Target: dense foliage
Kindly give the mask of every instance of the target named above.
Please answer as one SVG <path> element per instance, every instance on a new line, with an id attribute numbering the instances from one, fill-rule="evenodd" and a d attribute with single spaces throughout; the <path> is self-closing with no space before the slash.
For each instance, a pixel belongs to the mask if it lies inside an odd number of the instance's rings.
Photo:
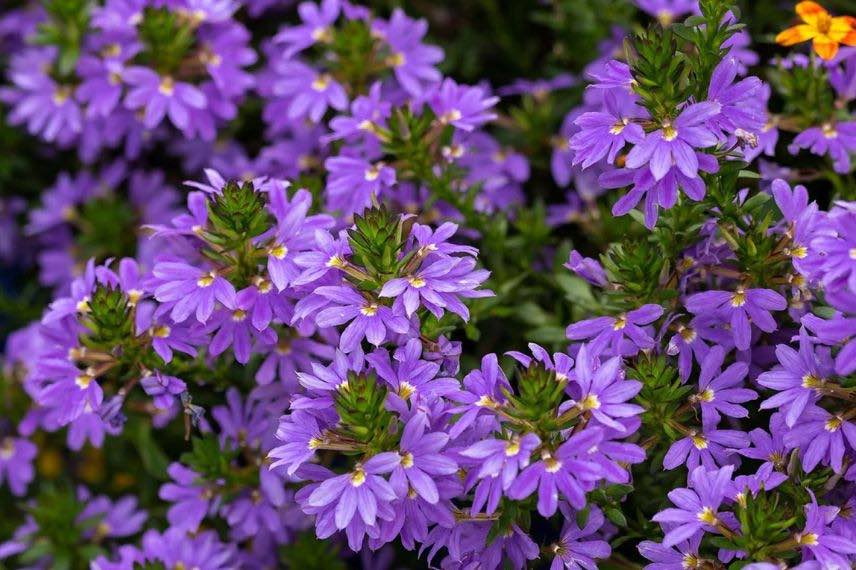
<path id="1" fill-rule="evenodd" d="M 856 20 L 851 3 L 714 0 L 316 1 L 264 0 L 46 0 L 4 2 L 0 17 L 0 336 L 0 567 L 69 569 L 454 568 L 846 569 L 856 567 L 856 69 Z"/>

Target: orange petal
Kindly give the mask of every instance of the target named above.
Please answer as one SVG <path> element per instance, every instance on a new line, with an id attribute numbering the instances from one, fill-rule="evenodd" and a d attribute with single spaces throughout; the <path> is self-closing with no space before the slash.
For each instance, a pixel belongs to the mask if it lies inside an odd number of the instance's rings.
<path id="1" fill-rule="evenodd" d="M 828 12 L 821 6 L 815 2 L 811 1 L 803 1 L 796 5 L 796 12 L 804 22 L 810 25 L 816 25 L 819 19 L 824 16 L 828 16 Z"/>
<path id="2" fill-rule="evenodd" d="M 838 43 L 830 39 L 824 35 L 813 38 L 813 47 L 817 54 L 824 60 L 831 60 L 837 54 L 839 47 Z"/>
<path id="3" fill-rule="evenodd" d="M 852 30 L 841 40 L 840 40 L 842 44 L 849 46 L 856 46 L 856 30 Z"/>
<path id="4" fill-rule="evenodd" d="M 827 35 L 834 41 L 841 42 L 853 29 L 851 18 L 847 17 L 837 17 L 831 19 Z"/>
<path id="5" fill-rule="evenodd" d="M 818 33 L 816 29 L 806 24 L 802 24 L 787 29 L 779 33 L 776 37 L 776 42 L 781 45 L 786 46 L 790 46 L 814 38 Z"/>

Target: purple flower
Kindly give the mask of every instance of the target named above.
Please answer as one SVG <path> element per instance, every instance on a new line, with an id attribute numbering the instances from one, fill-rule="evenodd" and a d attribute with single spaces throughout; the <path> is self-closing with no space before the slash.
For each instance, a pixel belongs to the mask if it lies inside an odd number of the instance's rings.
<path id="1" fill-rule="evenodd" d="M 126 496 L 114 502 L 105 496 L 97 496 L 88 501 L 76 519 L 81 523 L 98 518 L 98 524 L 85 534 L 91 534 L 90 540 L 102 540 L 107 537 L 114 538 L 132 536 L 141 530 L 147 518 L 146 512 L 137 510 L 138 505 L 136 497 Z"/>
<path id="2" fill-rule="evenodd" d="M 516 478 L 520 470 L 528 466 L 533 452 L 540 444 L 540 440 L 536 434 L 528 433 L 520 437 L 514 435 L 509 440 L 485 439 L 477 442 L 460 452 L 463 457 L 473 460 L 473 467 L 468 474 L 468 489 L 471 483 L 475 487 L 471 512 L 478 513 L 484 508 L 487 515 L 495 512 L 504 494 Z"/>
<path id="3" fill-rule="evenodd" d="M 766 112 L 761 95 L 763 84 L 757 77 L 749 77 L 734 83 L 740 68 L 739 64 L 735 58 L 727 56 L 717 65 L 713 72 L 708 93 L 708 101 L 720 105 L 719 113 L 710 119 L 709 125 L 732 135 L 739 130 L 754 134 L 760 133 L 766 121 Z"/>
<path id="4" fill-rule="evenodd" d="M 686 570 L 688 563 L 697 566 L 708 562 L 713 563 L 699 555 L 698 551 L 701 540 L 701 535 L 696 535 L 695 537 L 672 546 L 668 547 L 662 544 L 650 541 L 639 542 L 638 549 L 641 555 L 654 563 L 644 567 L 649 570 Z"/>
<path id="5" fill-rule="evenodd" d="M 577 250 L 571 250 L 568 262 L 563 266 L 572 271 L 590 283 L 602 287 L 606 285 L 608 281 L 604 268 L 598 261 L 592 258 L 583 257 Z"/>
<path id="6" fill-rule="evenodd" d="M 787 309 L 787 301 L 780 294 L 768 289 L 746 289 L 739 286 L 735 292 L 719 291 L 707 291 L 694 294 L 688 297 L 685 304 L 687 310 L 695 314 L 716 314 L 721 320 L 730 324 L 735 344 L 738 350 L 747 350 L 750 344 L 752 323 L 763 332 L 773 332 L 779 327 L 769 311 Z"/>
<path id="7" fill-rule="evenodd" d="M 159 302 L 172 304 L 170 314 L 174 321 L 183 323 L 193 312 L 200 323 L 205 323 L 214 311 L 216 300 L 228 307 L 234 307 L 236 291 L 230 282 L 213 270 L 207 271 L 179 261 L 165 261 L 156 264 L 152 273 L 160 282 L 154 291 L 154 296 Z"/>
<path id="8" fill-rule="evenodd" d="M 377 520 L 378 504 L 392 501 L 396 498 L 396 494 L 388 482 L 379 475 L 388 473 L 400 465 L 401 459 L 397 453 L 385 452 L 374 456 L 364 463 L 357 464 L 351 472 L 330 478 L 324 481 L 312 491 L 306 499 L 305 505 L 309 507 L 335 507 L 335 527 L 341 530 L 347 528 L 357 512 L 365 525 L 374 526 Z"/>
<path id="9" fill-rule="evenodd" d="M 271 280 L 280 292 L 301 273 L 295 262 L 296 255 L 310 246 L 313 234 L 306 229 L 307 221 L 306 215 L 311 205 L 312 198 L 308 191 L 299 189 L 290 202 L 284 188 L 278 187 L 269 192 L 271 202 L 269 207 L 276 218 L 277 224 L 272 244 L 267 247 L 267 267 Z"/>
<path id="10" fill-rule="evenodd" d="M 626 166 L 632 169 L 639 168 L 647 164 L 656 181 L 663 179 L 674 166 L 688 178 L 693 179 L 698 176 L 699 162 L 694 149 L 714 146 L 717 141 L 715 134 L 705 126 L 706 122 L 717 115 L 719 111 L 719 104 L 705 102 L 688 105 L 673 121 L 665 121 L 658 130 L 648 133 L 643 141 L 635 146 L 627 155 Z"/>
<path id="11" fill-rule="evenodd" d="M 705 196 L 706 188 L 703 180 L 697 176 L 689 177 L 678 168 L 670 168 L 661 180 L 657 180 L 648 167 L 634 169 L 620 169 L 606 172 L 598 178 L 598 183 L 604 188 L 621 188 L 633 184 L 632 188 L 616 202 L 612 209 L 613 216 L 623 216 L 636 206 L 643 197 L 645 198 L 644 207 L 644 223 L 647 228 L 653 229 L 657 223 L 659 206 L 670 210 L 677 202 L 679 188 L 692 200 L 699 201 Z M 698 169 L 708 173 L 718 172 L 719 164 L 714 156 L 703 153 L 695 154 L 698 161 Z"/>
<path id="12" fill-rule="evenodd" d="M 779 364 L 771 370 L 760 374 L 757 380 L 760 385 L 777 391 L 778 393 L 760 403 L 760 409 L 771 409 L 780 408 L 784 414 L 785 422 L 788 427 L 793 427 L 807 406 L 816 403 L 823 393 L 824 387 L 832 373 L 832 362 L 829 354 L 821 349 L 817 350 L 803 328 L 799 340 L 799 352 L 784 344 L 777 345 L 775 353 Z"/>
<path id="13" fill-rule="evenodd" d="M 741 387 L 749 369 L 748 364 L 741 362 L 735 362 L 723 371 L 721 371 L 725 356 L 724 350 L 719 346 L 714 346 L 707 354 L 701 364 L 701 370 L 698 383 L 698 393 L 691 398 L 701 406 L 703 424 L 715 424 L 719 422 L 720 414 L 730 417 L 739 418 L 747 417 L 749 412 L 739 404 L 755 399 L 759 396 L 755 391 Z"/>
<path id="14" fill-rule="evenodd" d="M 380 197 L 385 190 L 396 184 L 396 170 L 382 162 L 373 163 L 365 159 L 345 156 L 336 156 L 326 160 L 324 165 L 329 173 L 326 189 L 327 205 L 331 210 L 341 210 L 343 214 L 361 213 L 364 209 L 370 206 L 373 197 Z"/>
<path id="15" fill-rule="evenodd" d="M 143 537 L 142 542 L 143 552 L 146 560 L 162 562 L 166 568 L 203 568 L 207 570 L 227 570 L 233 568 L 237 565 L 237 558 L 234 545 L 230 543 L 223 544 L 215 531 L 206 531 L 198 533 L 188 533 L 183 527 L 172 527 L 162 534 L 152 530 L 148 531 Z"/>
<path id="16" fill-rule="evenodd" d="M 421 96 L 429 85 L 439 82 L 442 76 L 435 66 L 443 59 L 443 50 L 435 46 L 422 44 L 422 40 L 426 34 L 428 26 L 425 20 L 415 20 L 408 17 L 400 8 L 395 8 L 389 21 L 375 20 L 372 31 L 378 33 L 389 45 L 391 52 L 387 62 L 392 68 L 397 80 L 405 91 L 414 96 Z"/>
<path id="17" fill-rule="evenodd" d="M 733 461 L 732 452 L 745 448 L 749 444 L 749 439 L 746 433 L 736 430 L 722 430 L 716 429 L 716 424 L 705 424 L 703 428 L 690 430 L 685 437 L 674 442 L 670 447 L 663 459 L 663 467 L 668 470 L 684 465 L 691 470 L 701 465 L 708 469 L 713 469 Z"/>
<path id="18" fill-rule="evenodd" d="M 289 101 L 287 113 L 289 119 L 307 118 L 314 123 L 320 122 L 329 107 L 341 111 L 347 109 L 348 103 L 348 98 L 343 86 L 327 73 L 318 71 L 302 63 L 294 61 L 286 61 L 277 67 L 278 78 L 273 85 L 274 93 L 278 96 L 284 97 Z"/>
<path id="19" fill-rule="evenodd" d="M 288 59 L 317 43 L 329 43 L 333 39 L 331 27 L 339 17 L 341 6 L 340 0 L 322 0 L 320 6 L 312 2 L 303 2 L 297 7 L 302 23 L 298 26 L 289 27 L 282 30 L 274 37 L 274 41 L 285 45 L 283 56 Z"/>
<path id="20" fill-rule="evenodd" d="M 414 338 L 396 349 L 392 361 L 386 349 L 377 349 L 366 357 L 366 361 L 370 363 L 377 373 L 379 377 L 389 384 L 394 394 L 402 400 L 413 400 L 421 403 L 456 392 L 459 387 L 459 382 L 453 378 L 437 378 L 440 368 L 440 363 L 422 360 L 422 341 Z"/>
<path id="21" fill-rule="evenodd" d="M 668 497 L 677 508 L 668 508 L 656 514 L 652 520 L 662 523 L 673 523 L 677 525 L 666 533 L 662 545 L 668 548 L 697 536 L 703 532 L 717 532 L 717 526 L 723 524 L 718 511 L 729 488 L 734 466 L 727 466 L 716 470 L 707 470 L 703 467 L 696 467 L 691 471 L 689 479 L 690 488 L 678 488 L 669 492 Z"/>
<path id="22" fill-rule="evenodd" d="M 787 430 L 782 413 L 776 413 L 771 417 L 769 433 L 761 428 L 756 428 L 748 433 L 752 446 L 740 450 L 741 455 L 765 462 L 760 468 L 769 467 L 776 470 L 782 470 L 786 467 L 785 463 L 788 451 L 784 441 L 784 436 Z"/>
<path id="23" fill-rule="evenodd" d="M 315 318 L 316 324 L 321 327 L 336 326 L 349 323 L 340 337 L 340 348 L 345 352 L 351 352 L 359 348 L 363 338 L 375 346 L 379 346 L 388 339 L 391 332 L 405 334 L 410 328 L 410 323 L 402 316 L 397 315 L 388 307 L 365 297 L 352 288 L 345 286 L 323 286 L 316 289 L 315 293 L 335 304 L 318 312 Z"/>
<path id="24" fill-rule="evenodd" d="M 208 102 L 204 93 L 193 85 L 176 80 L 170 76 L 161 76 L 153 70 L 143 67 L 131 67 L 126 70 L 124 78 L 129 87 L 124 104 L 130 109 L 145 109 L 143 124 L 150 129 L 158 126 L 166 114 L 177 129 L 187 132 L 191 125 L 191 110 L 196 109 L 203 109 Z"/>
<path id="25" fill-rule="evenodd" d="M 574 405 L 591 414 L 593 419 L 604 426 L 623 432 L 626 428 L 615 419 L 630 417 L 639 414 L 645 410 L 640 406 L 626 402 L 641 390 L 642 385 L 639 381 L 625 379 L 620 357 L 614 356 L 602 364 L 595 355 L 589 353 L 588 345 L 582 345 L 578 353 L 572 381 L 568 387 L 575 400 Z"/>
<path id="26" fill-rule="evenodd" d="M 628 93 L 617 90 L 609 90 L 604 96 L 604 112 L 584 112 L 574 122 L 581 130 L 570 139 L 569 147 L 574 151 L 573 165 L 581 163 L 583 168 L 587 168 L 606 157 L 607 163 L 612 164 L 618 154 L 627 143 L 638 144 L 646 137 L 643 128 L 632 120 L 644 117 L 646 113 Z"/>
<path id="27" fill-rule="evenodd" d="M 505 374 L 499 366 L 497 356 L 492 353 L 482 357 L 480 369 L 476 369 L 468 373 L 463 380 L 464 390 L 449 397 L 462 404 L 450 411 L 461 414 L 450 430 L 450 437 L 455 438 L 474 423 L 479 416 L 486 413 L 491 414 L 506 400 L 502 390 L 511 392 L 511 387 Z"/>
<path id="28" fill-rule="evenodd" d="M 842 472 L 843 460 L 846 448 L 845 443 L 845 438 L 852 449 L 856 449 L 856 424 L 851 422 L 840 413 L 834 414 L 816 406 L 811 406 L 804 411 L 799 424 L 792 428 L 784 435 L 784 443 L 790 448 L 798 447 L 801 449 L 803 469 L 807 472 L 812 472 L 819 463 L 830 466 L 837 473 Z"/>
<path id="29" fill-rule="evenodd" d="M 371 85 L 368 95 L 357 97 L 351 105 L 351 116 L 337 116 L 331 120 L 330 127 L 334 132 L 324 140 L 356 139 L 360 137 L 369 135 L 377 140 L 379 129 L 386 126 L 386 119 L 390 116 L 392 104 L 382 98 L 382 85 L 379 81 Z"/>
<path id="30" fill-rule="evenodd" d="M 800 149 L 808 149 L 813 154 L 820 156 L 828 154 L 832 160 L 834 170 L 839 173 L 848 173 L 850 169 L 850 153 L 856 150 L 856 122 L 843 122 L 841 123 L 826 123 L 818 127 L 811 127 L 800 133 L 788 147 L 789 153 L 796 155 Z"/>
<path id="31" fill-rule="evenodd" d="M 159 496 L 162 500 L 174 503 L 168 510 L 167 517 L 172 527 L 188 531 L 196 531 L 209 510 L 216 510 L 218 502 L 215 498 L 214 491 L 200 483 L 201 478 L 199 474 L 179 463 L 172 463 L 168 469 L 168 473 L 174 482 L 166 483 L 160 489 Z"/>
<path id="32" fill-rule="evenodd" d="M 629 312 L 621 314 L 615 317 L 598 317 L 571 324 L 566 328 L 566 337 L 572 340 L 579 340 L 592 339 L 589 346 L 592 354 L 597 355 L 607 349 L 610 355 L 625 356 L 634 355 L 640 350 L 646 350 L 654 347 L 655 341 L 642 326 L 648 325 L 661 317 L 664 309 L 659 305 L 649 304 Z"/>
<path id="33" fill-rule="evenodd" d="M 400 498 L 407 496 L 411 491 L 431 504 L 436 504 L 440 497 L 435 479 L 441 476 L 451 475 L 457 471 L 459 465 L 452 459 L 440 452 L 449 440 L 448 434 L 441 432 L 425 433 L 428 428 L 428 417 L 423 413 L 417 412 L 405 424 L 399 445 L 400 464 L 391 471 L 389 484 Z"/>
<path id="34" fill-rule="evenodd" d="M 334 238 L 327 230 L 316 230 L 314 235 L 315 247 L 297 254 L 294 261 L 301 270 L 300 275 L 292 281 L 294 286 L 304 285 L 320 280 L 331 271 L 335 271 L 345 266 L 347 257 L 351 254 L 346 232 L 340 233 L 338 238 Z"/>
<path id="35" fill-rule="evenodd" d="M 274 460 L 271 464 L 271 469 L 285 465 L 288 475 L 293 475 L 299 467 L 315 456 L 316 451 L 324 441 L 324 431 L 314 416 L 302 410 L 296 410 L 290 414 L 281 416 L 275 437 L 284 444 L 276 447 L 269 452 L 269 458 Z"/>
<path id="36" fill-rule="evenodd" d="M 34 469 L 32 463 L 37 454 L 37 446 L 27 439 L 8 436 L 0 439 L 0 484 L 6 481 L 13 495 L 22 497 L 26 492 L 27 487 L 34 477 Z"/>
<path id="37" fill-rule="evenodd" d="M 856 317 L 849 317 L 839 314 L 828 320 L 824 320 L 812 314 L 807 314 L 802 319 L 802 324 L 817 335 L 818 340 L 823 343 L 833 345 L 841 343 L 843 346 L 836 356 L 835 365 L 835 373 L 842 375 L 846 375 L 856 371 Z"/>
<path id="38" fill-rule="evenodd" d="M 852 565 L 852 555 L 856 554 L 856 541 L 852 538 L 838 534 L 829 526 L 829 507 L 818 506 L 813 494 L 811 504 L 805 506 L 806 521 L 803 530 L 795 535 L 796 542 L 800 545 L 805 558 L 814 558 L 825 568 L 847 568 Z"/>
<path id="39" fill-rule="evenodd" d="M 17 125 L 26 124 L 29 133 L 40 136 L 49 142 L 56 142 L 64 146 L 73 142 L 83 129 L 83 114 L 75 97 L 73 86 L 56 82 L 45 70 L 53 69 L 58 50 L 53 47 L 24 50 L 13 57 L 10 65 L 9 78 L 14 86 L 8 93 L 0 94 L 4 101 L 13 106 L 8 118 L 10 124 Z"/>
<path id="40" fill-rule="evenodd" d="M 586 505 L 585 487 L 602 477 L 602 471 L 599 465 L 588 460 L 588 450 L 602 441 L 604 434 L 602 428 L 588 427 L 568 438 L 555 452 L 543 449 L 539 460 L 522 471 L 509 488 L 507 493 L 510 498 L 517 500 L 525 499 L 538 488 L 538 497 L 537 510 L 543 516 L 548 517 L 553 515 L 558 507 L 558 500 L 560 492 L 574 508 L 581 509 Z"/>
<path id="41" fill-rule="evenodd" d="M 459 129 L 469 132 L 496 118 L 496 114 L 488 111 L 499 101 L 498 97 L 487 97 L 482 87 L 471 87 L 457 84 L 454 80 L 447 78 L 428 99 L 430 106 L 441 124 L 450 124 Z"/>
<path id="42" fill-rule="evenodd" d="M 391 279 L 384 284 L 379 294 L 380 297 L 395 297 L 393 308 L 400 313 L 401 308 L 408 317 L 414 314 L 421 304 L 439 319 L 447 309 L 466 320 L 470 314 L 457 295 L 476 296 L 487 296 L 493 293 L 486 291 L 475 291 L 475 288 L 488 278 L 489 272 L 485 270 L 474 270 L 476 260 L 470 257 L 460 257 L 432 256 L 424 261 L 420 268 L 407 277 Z"/>
<path id="43" fill-rule="evenodd" d="M 589 513 L 585 523 L 581 529 L 576 521 L 570 520 L 565 521 L 559 540 L 549 547 L 554 556 L 549 570 L 560 570 L 564 568 L 571 570 L 596 570 L 597 566 L 596 559 L 607 559 L 611 554 L 611 549 L 608 543 L 600 538 L 597 532 L 604 524 L 604 516 L 599 508 L 593 507 Z"/>
<path id="44" fill-rule="evenodd" d="M 163 374 L 159 371 L 155 371 L 154 374 L 149 374 L 141 379 L 140 383 L 146 393 L 153 397 L 154 406 L 163 410 L 167 410 L 171 408 L 177 396 L 186 390 L 186 385 L 181 379 Z"/>
<path id="45" fill-rule="evenodd" d="M 677 19 L 683 16 L 697 11 L 698 5 L 697 0 L 635 0 L 637 6 L 651 16 L 657 18 L 664 26 L 668 26 Z"/>
<path id="46" fill-rule="evenodd" d="M 216 331 L 207 350 L 213 356 L 218 356 L 231 347 L 237 362 L 245 365 L 249 360 L 254 340 L 262 344 L 272 344 L 276 342 L 277 336 L 273 329 L 258 330 L 248 317 L 248 306 L 246 297 L 238 299 L 234 308 L 228 308 L 216 312 L 206 324 L 205 330 L 208 334 Z"/>

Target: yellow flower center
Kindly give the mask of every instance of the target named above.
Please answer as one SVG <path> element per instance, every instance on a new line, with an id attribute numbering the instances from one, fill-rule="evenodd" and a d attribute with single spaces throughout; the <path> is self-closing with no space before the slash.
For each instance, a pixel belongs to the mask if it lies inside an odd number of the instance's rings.
<path id="1" fill-rule="evenodd" d="M 202 276 L 197 280 L 197 284 L 199 287 L 206 288 L 212 285 L 216 278 L 217 277 L 216 272 L 212 271 Z"/>
<path id="2" fill-rule="evenodd" d="M 506 443 L 505 454 L 506 456 L 511 457 L 516 456 L 520 452 L 521 448 L 519 440 L 511 440 Z"/>
<path id="3" fill-rule="evenodd" d="M 309 441 L 308 443 L 308 447 L 310 450 L 314 450 L 320 447 L 323 443 L 321 439 L 316 437 L 312 437 Z"/>
<path id="4" fill-rule="evenodd" d="M 398 393 L 401 398 L 405 400 L 409 399 L 417 390 L 413 385 L 406 381 L 403 381 L 399 383 Z"/>
<path id="5" fill-rule="evenodd" d="M 712 402 L 715 397 L 715 390 L 708 388 L 698 394 L 697 397 L 698 401 L 703 402 Z"/>
<path id="6" fill-rule="evenodd" d="M 157 90 L 162 94 L 166 96 L 171 96 L 174 94 L 175 86 L 174 79 L 170 76 L 164 76 L 161 80 Z"/>
<path id="7" fill-rule="evenodd" d="M 312 89 L 318 92 L 322 92 L 327 89 L 331 82 L 333 78 L 328 74 L 324 73 L 319 75 L 312 81 L 311 85 Z"/>
<path id="8" fill-rule="evenodd" d="M 791 255 L 789 256 L 799 259 L 804 259 L 807 255 L 807 248 L 801 245 L 797 245 L 791 249 L 787 252 Z"/>
<path id="9" fill-rule="evenodd" d="M 411 452 L 405 452 L 401 457 L 401 464 L 403 468 L 407 469 L 411 468 L 414 464 L 414 458 Z"/>
<path id="10" fill-rule="evenodd" d="M 825 422 L 824 429 L 829 432 L 835 432 L 839 430 L 843 424 L 843 419 L 839 416 L 833 416 Z"/>
<path id="11" fill-rule="evenodd" d="M 345 266 L 345 260 L 338 255 L 334 255 L 324 264 L 328 267 L 341 268 Z"/>
<path id="12" fill-rule="evenodd" d="M 480 397 L 479 400 L 475 402 L 475 405 L 479 407 L 487 407 L 492 408 L 497 406 L 497 404 L 489 395 L 485 394 Z"/>
<path id="13" fill-rule="evenodd" d="M 802 387 L 809 389 L 814 389 L 821 388 L 825 383 L 825 379 L 818 377 L 815 373 L 810 373 L 802 376 Z"/>
<path id="14" fill-rule="evenodd" d="M 90 312 L 91 308 L 89 304 L 89 296 L 86 296 L 76 304 L 76 308 L 77 312 L 82 313 L 86 313 Z"/>
<path id="15" fill-rule="evenodd" d="M 678 132 L 676 128 L 670 123 L 664 123 L 662 127 L 662 136 L 663 140 L 668 141 L 672 141 L 677 138 Z"/>
<path id="16" fill-rule="evenodd" d="M 456 109 L 452 109 L 443 114 L 440 118 L 440 121 L 444 123 L 450 123 L 462 119 L 462 113 Z"/>
<path id="17" fill-rule="evenodd" d="M 247 316 L 247 312 L 241 309 L 237 309 L 233 311 L 232 316 L 232 320 L 236 322 L 241 322 L 245 320 Z"/>
<path id="18" fill-rule="evenodd" d="M 609 130 L 609 133 L 613 135 L 617 135 L 621 134 L 629 122 L 626 118 L 622 118 L 615 123 Z"/>
<path id="19" fill-rule="evenodd" d="M 743 306 L 746 302 L 746 294 L 744 288 L 738 288 L 735 293 L 731 297 L 731 302 L 732 307 L 739 307 Z"/>
<path id="20" fill-rule="evenodd" d="M 312 35 L 313 40 L 317 42 L 327 43 L 331 42 L 333 38 L 331 29 L 325 26 L 314 28 Z"/>
<path id="21" fill-rule="evenodd" d="M 806 533 L 804 534 L 797 534 L 795 537 L 796 542 L 801 545 L 813 546 L 818 544 L 818 535 L 814 533 Z"/>
<path id="22" fill-rule="evenodd" d="M 697 519 L 702 522 L 709 525 L 714 526 L 718 521 L 716 514 L 710 507 L 704 507 L 697 515 Z"/>
<path id="23" fill-rule="evenodd" d="M 171 327 L 164 325 L 158 325 L 150 329 L 150 335 L 155 338 L 168 338 L 171 332 Z"/>
<path id="24" fill-rule="evenodd" d="M 708 448 L 708 442 L 703 434 L 694 433 L 691 437 L 692 442 L 696 449 L 702 450 Z"/>
<path id="25" fill-rule="evenodd" d="M 365 316 L 375 316 L 378 310 L 378 305 L 374 303 L 370 303 L 362 307 L 359 311 Z"/>
<path id="26" fill-rule="evenodd" d="M 558 471 L 562 467 L 562 463 L 551 456 L 547 455 L 549 456 L 543 459 L 545 466 L 545 470 L 550 473 L 554 473 Z"/>
<path id="27" fill-rule="evenodd" d="M 834 125 L 830 123 L 826 123 L 822 125 L 822 132 L 825 138 L 830 139 L 838 137 L 838 133 Z"/>
<path id="28" fill-rule="evenodd" d="M 56 90 L 53 95 L 53 100 L 55 104 L 60 105 L 67 101 L 72 95 L 73 91 L 71 87 L 67 86 L 58 86 Z"/>
<path id="29" fill-rule="evenodd" d="M 413 287 L 418 289 L 424 287 L 426 284 L 426 280 L 421 277 L 416 276 L 412 276 L 408 278 L 409 284 Z"/>
<path id="30" fill-rule="evenodd" d="M 584 410 L 599 409 L 601 405 L 598 397 L 594 394 L 590 394 L 580 401 L 580 407 Z"/>
<path id="31" fill-rule="evenodd" d="M 288 253 L 288 249 L 285 245 L 276 243 L 268 249 L 269 255 L 275 258 L 280 260 L 285 258 Z"/>
<path id="32" fill-rule="evenodd" d="M 94 379 L 91 369 L 86 369 L 88 370 L 80 374 L 75 378 L 75 384 L 82 390 L 86 390 Z"/>
<path id="33" fill-rule="evenodd" d="M 613 325 L 613 329 L 616 331 L 621 330 L 625 328 L 627 324 L 627 318 L 625 314 L 620 314 L 616 319 Z"/>
<path id="34" fill-rule="evenodd" d="M 15 449 L 15 445 L 14 441 L 11 437 L 7 437 L 3 439 L 2 444 L 0 444 L 0 459 L 8 460 L 14 453 Z"/>
<path id="35" fill-rule="evenodd" d="M 692 329 L 687 327 L 683 327 L 678 331 L 683 340 L 687 343 L 692 343 L 697 337 L 697 333 Z"/>
<path id="36" fill-rule="evenodd" d="M 851 248 L 848 253 L 849 256 L 851 260 L 856 260 L 856 248 Z"/>
<path id="37" fill-rule="evenodd" d="M 364 470 L 358 465 L 355 470 L 350 477 L 352 486 L 359 487 L 366 482 L 366 474 Z"/>
<path id="38" fill-rule="evenodd" d="M 366 169 L 364 177 L 365 177 L 365 180 L 371 182 L 377 180 L 380 174 L 383 163 L 378 163 L 372 165 Z"/>
<path id="39" fill-rule="evenodd" d="M 407 60 L 405 55 L 400 52 L 395 52 L 386 59 L 387 65 L 391 67 L 400 67 L 406 64 Z"/>

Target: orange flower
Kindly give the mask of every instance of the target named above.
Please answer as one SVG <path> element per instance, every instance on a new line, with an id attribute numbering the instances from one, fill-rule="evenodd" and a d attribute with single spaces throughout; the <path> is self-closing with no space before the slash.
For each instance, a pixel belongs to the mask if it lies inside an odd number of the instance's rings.
<path id="1" fill-rule="evenodd" d="M 856 46 L 856 18 L 850 16 L 832 17 L 822 6 L 812 1 L 804 1 L 797 4 L 795 10 L 804 23 L 787 29 L 777 35 L 776 42 L 784 46 L 790 46 L 811 39 L 815 50 L 820 57 L 826 60 L 832 59 L 838 51 L 840 44 L 851 46 Z"/>

